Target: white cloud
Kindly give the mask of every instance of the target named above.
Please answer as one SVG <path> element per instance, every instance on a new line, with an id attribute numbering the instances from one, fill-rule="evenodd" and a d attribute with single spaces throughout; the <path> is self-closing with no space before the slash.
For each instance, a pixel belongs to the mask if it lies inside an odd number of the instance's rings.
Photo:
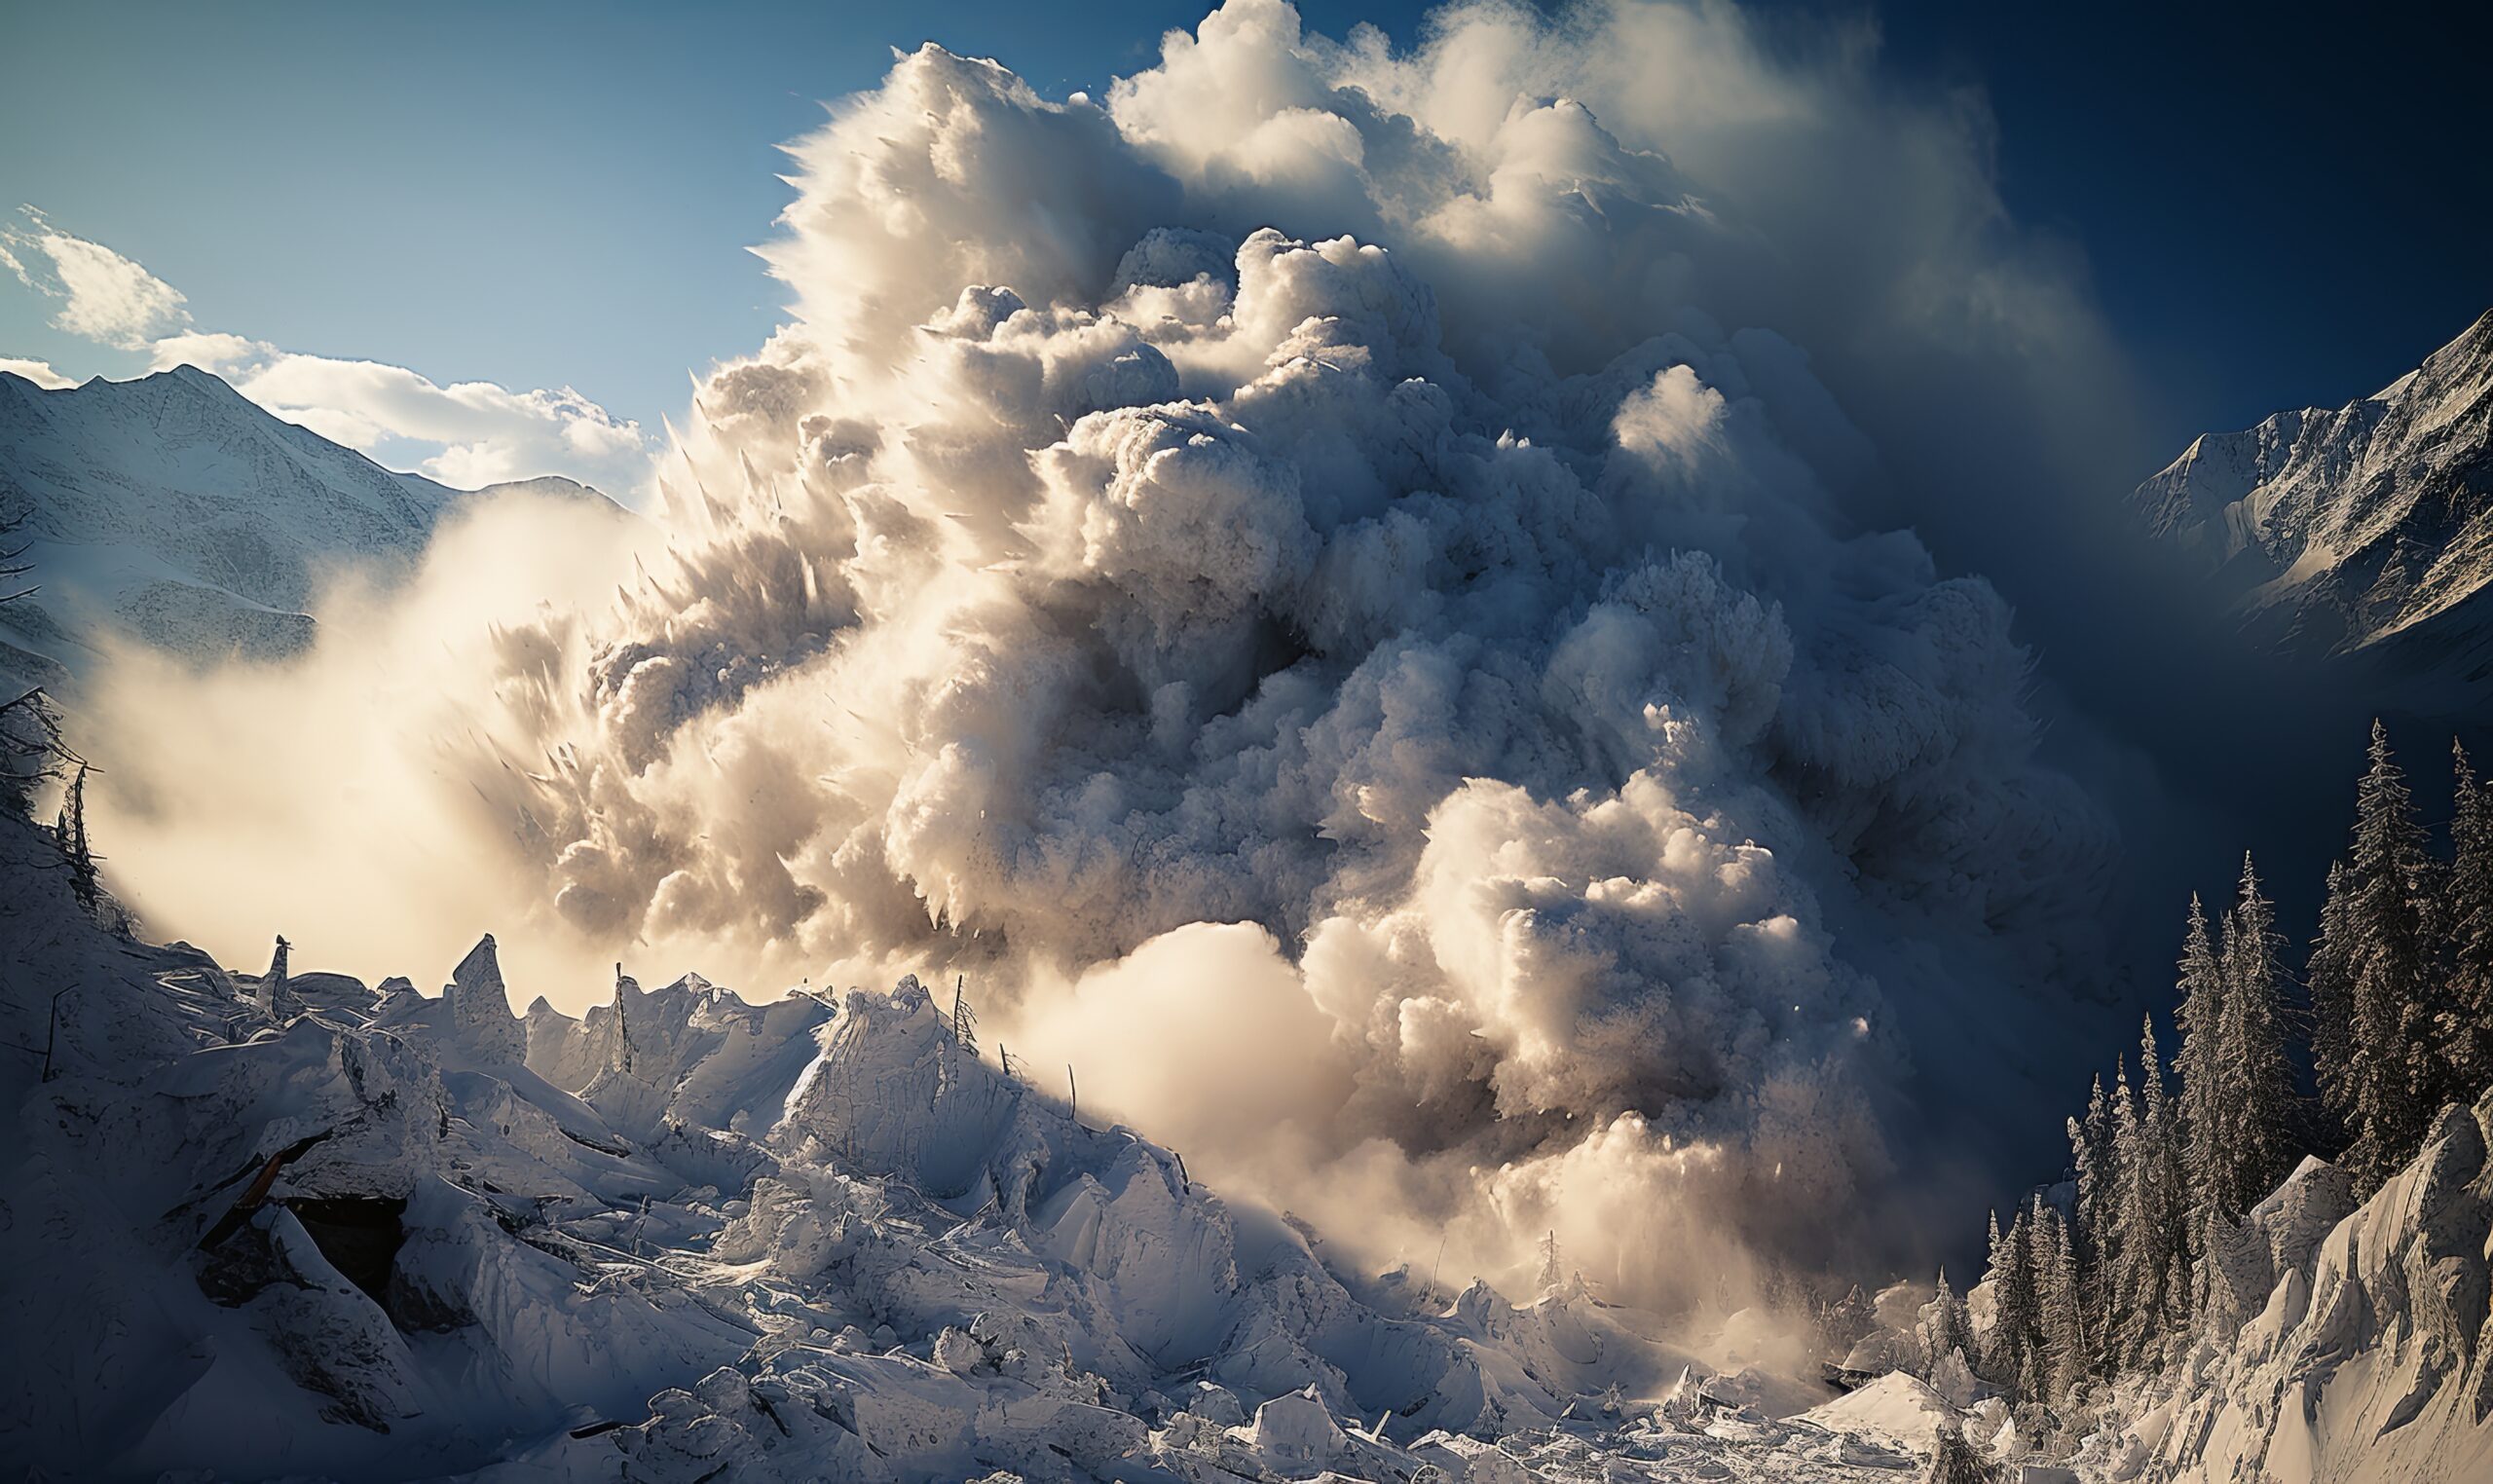
<path id="1" fill-rule="evenodd" d="M 59 389 L 76 385 L 72 379 L 60 373 L 45 360 L 0 356 L 0 371 L 17 375 L 46 389 Z"/>
<path id="2" fill-rule="evenodd" d="M 628 495 L 648 474 L 648 442 L 635 423 L 621 421 L 571 388 L 515 391 L 486 381 L 439 385 L 410 369 L 379 362 L 288 352 L 273 345 L 234 335 L 191 333 L 159 340 L 151 349 L 154 369 L 188 363 L 222 376 L 252 401 L 329 439 L 379 457 L 406 448 L 428 449 L 417 466 L 443 483 L 464 488 L 557 472 Z"/>
<path id="3" fill-rule="evenodd" d="M 243 335 L 195 328 L 182 294 L 109 247 L 66 234 L 30 206 L 22 228 L 0 230 L 0 259 L 29 289 L 63 302 L 53 321 L 60 329 L 117 350 L 142 352 L 155 371 L 189 363 L 218 375 L 269 411 L 395 467 L 411 467 L 459 488 L 559 473 L 629 498 L 651 477 L 650 442 L 636 423 L 620 419 L 570 387 L 515 390 L 487 381 L 439 384 L 410 369 L 380 362 L 299 353 Z M 37 366 L 58 386 L 68 382 L 45 363 L 0 361 L 0 367 Z"/>
<path id="4" fill-rule="evenodd" d="M 138 351 L 160 336 L 177 332 L 191 322 L 183 295 L 137 264 L 108 247 L 57 231 L 39 210 L 22 208 L 26 227 L 0 230 L 1 257 L 26 287 L 62 302 L 52 322 L 62 331 L 119 349 Z"/>

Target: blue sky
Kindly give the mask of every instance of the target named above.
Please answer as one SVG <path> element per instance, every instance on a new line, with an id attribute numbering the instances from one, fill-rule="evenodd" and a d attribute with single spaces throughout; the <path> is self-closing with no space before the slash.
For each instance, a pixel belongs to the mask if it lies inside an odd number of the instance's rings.
<path id="1" fill-rule="evenodd" d="M 94 4 L 13 7 L 0 62 L 0 198 L 42 207 L 56 231 L 108 245 L 182 292 L 192 324 L 313 355 L 372 358 L 434 380 L 576 390 L 649 432 L 686 403 L 688 371 L 753 349 L 780 317 L 780 293 L 750 254 L 785 199 L 775 146 L 820 120 L 820 101 L 874 82 L 894 46 L 928 40 L 1000 57 L 1053 96 L 1147 63 L 1164 29 L 1199 19 L 1196 4 L 1106 0 L 1059 10 L 1008 4 L 372 6 Z M 2018 214 L 2074 242 L 2150 396 L 2156 434 L 2169 442 L 2291 402 L 2344 400 L 2388 380 L 2493 303 L 2493 253 L 2486 252 L 2493 108 L 2472 72 L 2486 53 L 2459 7 L 2414 6 L 2305 23 L 2270 7 L 2246 19 L 2118 7 L 2072 11 L 1944 2 L 1911 7 L 1769 6 L 1796 36 L 1835 17 L 1876 16 L 1900 87 L 1978 90 L 1998 118 L 2002 190 Z M 46 360 L 69 377 L 134 374 L 148 359 L 55 328 L 57 305 L 0 275 L 0 355 Z M 1423 8 L 1310 2 L 1308 23 L 1333 35 L 1365 19 L 1408 41 Z"/>

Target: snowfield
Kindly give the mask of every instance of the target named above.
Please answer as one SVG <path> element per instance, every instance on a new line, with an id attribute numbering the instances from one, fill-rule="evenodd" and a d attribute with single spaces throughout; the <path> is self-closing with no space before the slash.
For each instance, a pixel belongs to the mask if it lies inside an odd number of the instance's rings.
<path id="1" fill-rule="evenodd" d="M 276 965 L 259 977 L 106 932 L 78 911 L 43 834 L 0 827 L 11 946 L 0 988 L 14 1126 L 1 1177 L 0 1447 L 57 1476 L 579 1479 L 1800 1480 L 1898 1477 L 1952 1421 L 2003 1457 L 2020 1446 L 1996 1399 L 1964 1410 L 1899 1373 L 1840 1397 L 1810 1377 L 1718 1370 L 1664 1340 L 1660 1318 L 1605 1303 L 1579 1279 L 1517 1305 L 1485 1286 L 1339 1271 L 1321 1236 L 1288 1217 L 1227 1204 L 1134 1131 L 1092 1126 L 953 1035 L 949 1002 L 917 984 L 753 1005 L 693 976 L 651 992 L 628 981 L 583 1020 L 513 1009 L 488 936 L 436 995 Z M 2209 1478 L 2480 1478 L 2493 1456 L 2484 1428 L 2488 1103 L 2447 1113 L 2422 1160 L 2356 1211 L 2327 1167 L 2312 1163 L 2246 1223 L 2232 1273 L 2263 1297 L 2235 1346 L 2204 1345 L 2188 1369 L 2119 1398 L 2074 1464 L 2085 1479 Z"/>

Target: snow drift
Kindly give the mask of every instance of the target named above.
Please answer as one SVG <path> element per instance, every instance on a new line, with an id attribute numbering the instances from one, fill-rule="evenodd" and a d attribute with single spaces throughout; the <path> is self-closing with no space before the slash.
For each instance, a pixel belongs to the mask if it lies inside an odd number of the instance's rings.
<path id="1" fill-rule="evenodd" d="M 2255 1477 L 2290 1484 L 2401 1478 L 2462 1481 L 2493 1474 L 2493 1313 L 2488 1313 L 2488 1253 L 2493 1253 L 2493 1093 L 2472 1108 L 2445 1108 L 2416 1159 L 2357 1207 L 2342 1173 L 2311 1160 L 2246 1218 L 2221 1261 L 2227 1310 L 2179 1373 L 2144 1385 L 2129 1404 L 2135 1420 L 2089 1439 L 2078 1463 L 2090 1478 L 2213 1481 Z"/>
<path id="2" fill-rule="evenodd" d="M 289 797 L 243 789 L 219 766 L 146 759 L 167 683 L 151 677 L 93 741 L 114 797 L 98 814 L 139 904 L 169 918 L 203 860 L 240 834 L 289 842 L 200 905 L 222 932 L 263 934 L 292 885 L 350 922 L 456 920 L 480 899 L 552 905 L 523 935 L 560 1004 L 595 996 L 583 966 L 652 949 L 766 985 L 970 971 L 1007 1041 L 1196 1159 L 1383 1254 L 1436 1248 L 1509 1280 L 1549 1229 L 1618 1291 L 1670 1307 L 1747 1287 L 1754 1264 L 1837 1262 L 1834 1219 L 1886 1193 L 1917 1038 L 1973 1035 L 1917 1101 L 1951 1129 L 1952 1096 L 1999 1104 L 2049 1053 L 2054 975 L 2083 973 L 2107 832 L 2066 780 L 2034 765 L 2026 655 L 1996 592 L 1848 512 L 1870 448 L 1782 327 L 1832 342 L 1844 363 L 2087 339 L 2061 281 L 1999 233 L 1977 138 L 1937 113 L 1888 103 L 1841 63 L 1775 62 L 1728 10 L 1591 9 L 1552 22 L 1495 6 L 1449 12 L 1416 55 L 1306 35 L 1284 4 L 1237 0 L 1100 99 L 1045 100 L 1001 66 L 924 47 L 793 148 L 797 198 L 767 254 L 797 316 L 759 353 L 709 376 L 664 477 L 672 564 L 620 573 L 612 610 L 567 606 L 452 645 L 457 720 L 411 726 L 375 708 L 356 640 L 279 681 Z M 404 814 L 438 849 L 375 853 L 348 879 L 303 843 Z M 1795 185 L 1867 171 L 1910 189 L 1895 201 L 1828 186 L 1854 216 L 1839 255 Z M 363 636 L 435 675 L 440 627 Z M 347 768 L 358 817 L 324 785 Z"/>

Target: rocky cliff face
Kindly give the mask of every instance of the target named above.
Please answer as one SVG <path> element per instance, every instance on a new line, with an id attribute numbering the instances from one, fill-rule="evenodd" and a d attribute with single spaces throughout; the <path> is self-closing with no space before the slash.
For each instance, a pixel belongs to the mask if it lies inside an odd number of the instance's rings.
<path id="1" fill-rule="evenodd" d="M 2195 555 L 2208 573 L 2236 595 L 2246 617 L 2265 642 L 2342 653 L 2397 646 L 2407 663 L 2437 666 L 2480 649 L 2480 631 L 2492 626 L 2477 596 L 2493 578 L 2493 311 L 2413 371 L 2373 395 L 2337 408 L 2280 412 L 2248 430 L 2204 436 L 2133 494 L 2134 512 L 2147 532 Z"/>

